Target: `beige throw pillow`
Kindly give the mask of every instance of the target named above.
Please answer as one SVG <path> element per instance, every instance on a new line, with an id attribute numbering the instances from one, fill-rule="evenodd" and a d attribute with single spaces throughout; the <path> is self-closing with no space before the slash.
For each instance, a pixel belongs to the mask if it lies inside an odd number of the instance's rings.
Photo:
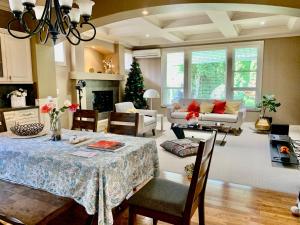
<path id="1" fill-rule="evenodd" d="M 228 114 L 235 114 L 239 111 L 241 104 L 241 102 L 235 101 L 227 101 L 226 104 L 225 108 L 225 112 L 223 113 Z"/>
<path id="2" fill-rule="evenodd" d="M 204 102 L 200 104 L 200 112 L 203 113 L 211 113 L 213 111 L 214 105 L 213 103 L 205 102 Z"/>
<path id="3" fill-rule="evenodd" d="M 138 112 L 137 109 L 133 108 L 129 109 L 125 112 L 130 113 L 137 113 Z"/>

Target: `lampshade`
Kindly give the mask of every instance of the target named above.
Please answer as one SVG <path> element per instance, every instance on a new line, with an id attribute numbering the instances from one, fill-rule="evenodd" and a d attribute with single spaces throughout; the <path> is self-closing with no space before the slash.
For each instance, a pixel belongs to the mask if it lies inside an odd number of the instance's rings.
<path id="1" fill-rule="evenodd" d="M 80 10 L 77 8 L 72 8 L 72 10 L 71 10 L 69 15 L 70 17 L 71 22 L 77 23 L 76 24 L 80 22 Z"/>
<path id="2" fill-rule="evenodd" d="M 44 6 L 37 6 L 34 8 L 36 19 L 39 20 L 41 19 L 45 8 Z"/>
<path id="3" fill-rule="evenodd" d="M 9 0 L 9 3 L 11 11 L 14 11 L 23 12 L 24 8 L 23 4 L 22 4 L 21 0 Z"/>
<path id="4" fill-rule="evenodd" d="M 77 4 L 78 4 L 80 10 L 80 14 L 83 16 L 91 16 L 92 12 L 92 9 L 95 3 L 93 2 L 95 1 L 85 0 L 77 0 Z"/>
<path id="5" fill-rule="evenodd" d="M 22 3 L 28 3 L 34 5 L 36 4 L 36 0 L 22 0 Z"/>
<path id="6" fill-rule="evenodd" d="M 160 98 L 160 95 L 158 91 L 154 89 L 149 89 L 145 91 L 143 97 L 146 98 L 151 98 L 149 99 L 156 98 Z"/>
<path id="7" fill-rule="evenodd" d="M 65 7 L 72 8 L 73 2 L 73 0 L 59 0 L 60 5 L 61 7 Z"/>

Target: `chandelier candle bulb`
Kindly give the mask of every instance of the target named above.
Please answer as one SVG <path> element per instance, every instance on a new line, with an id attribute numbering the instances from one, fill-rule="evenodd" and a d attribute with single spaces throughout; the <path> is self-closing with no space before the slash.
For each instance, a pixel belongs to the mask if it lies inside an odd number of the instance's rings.
<path id="1" fill-rule="evenodd" d="M 9 3 L 11 11 L 16 12 L 23 12 L 24 8 L 24 7 L 21 1 L 19 0 L 9 0 Z"/>
<path id="2" fill-rule="evenodd" d="M 73 0 L 59 0 L 60 6 L 62 7 L 66 7 L 71 9 L 73 4 Z"/>
<path id="3" fill-rule="evenodd" d="M 74 23 L 78 24 L 80 21 L 80 10 L 77 8 L 72 8 L 72 10 L 71 10 L 69 15 L 70 17 L 71 22 Z"/>
<path id="4" fill-rule="evenodd" d="M 35 6 L 36 2 L 36 0 L 22 0 L 22 3 L 26 5 L 27 4 Z"/>
<path id="5" fill-rule="evenodd" d="M 34 8 L 36 19 L 39 20 L 41 19 L 45 8 L 44 6 L 37 6 Z"/>
<path id="6" fill-rule="evenodd" d="M 93 2 L 95 1 L 89 1 L 81 0 L 77 2 L 78 5 L 80 10 L 80 14 L 84 17 L 90 17 L 92 14 L 92 9 L 95 3 Z"/>

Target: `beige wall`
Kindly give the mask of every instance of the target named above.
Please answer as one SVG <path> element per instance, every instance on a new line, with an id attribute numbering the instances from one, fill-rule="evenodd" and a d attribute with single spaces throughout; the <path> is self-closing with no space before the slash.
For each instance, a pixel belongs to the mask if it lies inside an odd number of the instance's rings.
<path id="1" fill-rule="evenodd" d="M 264 51 L 264 64 L 263 71 L 262 94 L 275 94 L 278 99 L 282 104 L 277 113 L 268 114 L 273 117 L 275 123 L 279 123 L 300 124 L 300 111 L 298 105 L 300 101 L 300 37 L 292 37 L 290 38 L 285 38 L 269 39 L 265 40 Z M 140 59 L 139 62 L 144 76 L 145 84 L 145 89 L 153 88 L 159 91 L 161 90 L 160 84 L 161 80 L 161 64 L 160 59 Z M 248 112 L 246 120 L 249 121 L 254 121 L 258 118 L 259 114 L 258 112 Z M 160 99 L 156 99 L 154 102 L 154 108 L 161 111 L 165 111 L 160 106 Z"/>
<path id="2" fill-rule="evenodd" d="M 143 74 L 144 80 L 145 89 L 154 89 L 161 93 L 161 59 L 159 58 L 152 58 L 148 59 L 139 59 L 138 61 Z M 158 99 L 153 99 L 153 109 L 159 110 L 160 114 L 164 111 L 161 107 L 161 100 L 160 98 Z M 148 100 L 148 104 L 150 107 L 150 100 Z"/>
<path id="3" fill-rule="evenodd" d="M 84 60 L 85 72 L 89 72 L 91 68 L 93 68 L 95 73 L 100 72 L 104 72 L 102 60 L 104 59 L 102 54 L 96 50 L 92 48 L 85 48 L 84 51 Z"/>
<path id="4" fill-rule="evenodd" d="M 46 98 L 49 96 L 55 97 L 57 96 L 56 87 L 56 75 L 54 57 L 54 50 L 52 46 L 46 45 L 36 44 L 36 43 L 35 39 L 31 39 L 31 46 L 33 75 L 33 79 L 37 84 L 37 92 L 38 98 Z"/>
<path id="5" fill-rule="evenodd" d="M 69 78 L 69 74 L 71 66 L 71 53 L 70 55 L 71 49 L 71 45 L 67 42 L 69 41 L 65 41 L 64 44 L 65 51 L 66 55 L 66 65 L 61 65 L 57 64 L 55 67 L 56 73 L 56 85 L 58 96 L 58 105 L 61 106 L 63 105 L 65 100 L 70 100 L 71 102 L 71 95 L 72 89 L 76 89 L 75 88 L 72 84 L 71 80 Z M 69 129 L 71 127 L 71 123 L 72 117 L 70 112 L 66 112 L 62 115 L 61 124 L 62 122 L 62 127 L 65 128 Z"/>

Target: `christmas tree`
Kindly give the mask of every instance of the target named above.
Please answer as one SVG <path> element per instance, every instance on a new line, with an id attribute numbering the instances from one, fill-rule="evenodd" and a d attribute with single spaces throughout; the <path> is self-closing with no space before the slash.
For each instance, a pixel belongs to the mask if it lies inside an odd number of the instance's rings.
<path id="1" fill-rule="evenodd" d="M 147 107 L 147 103 L 145 99 L 143 98 L 144 90 L 143 78 L 141 70 L 139 64 L 135 58 L 134 57 L 131 67 L 127 80 L 125 90 L 125 95 L 124 100 L 130 102 L 132 102 L 137 109 L 146 109 Z"/>

